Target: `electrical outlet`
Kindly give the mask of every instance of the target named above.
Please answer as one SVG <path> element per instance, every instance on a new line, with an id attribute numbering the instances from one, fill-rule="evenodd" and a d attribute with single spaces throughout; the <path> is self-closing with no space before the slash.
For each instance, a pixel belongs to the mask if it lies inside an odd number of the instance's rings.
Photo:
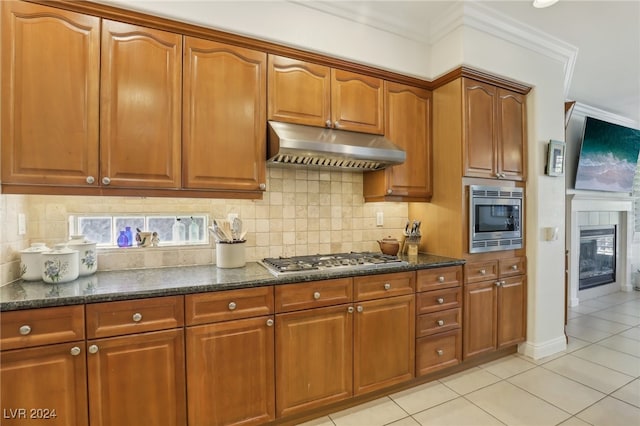
<path id="1" fill-rule="evenodd" d="M 376 226 L 380 226 L 379 227 L 383 226 L 384 220 L 384 216 L 383 212 L 377 212 L 376 215 Z"/>
<path id="2" fill-rule="evenodd" d="M 18 216 L 18 235 L 26 235 L 26 217 L 24 213 L 19 213 Z"/>

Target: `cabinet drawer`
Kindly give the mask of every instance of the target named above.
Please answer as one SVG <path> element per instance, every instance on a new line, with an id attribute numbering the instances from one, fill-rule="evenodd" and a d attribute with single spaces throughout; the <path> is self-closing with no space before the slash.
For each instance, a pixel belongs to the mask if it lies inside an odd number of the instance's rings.
<path id="1" fill-rule="evenodd" d="M 489 260 L 491 261 L 474 262 L 470 262 L 465 265 L 465 279 L 467 283 L 470 283 L 488 280 L 492 280 L 497 279 L 498 275 L 498 262 L 495 260 Z"/>
<path id="2" fill-rule="evenodd" d="M 0 313 L 0 349 L 5 350 L 81 340 L 85 339 L 84 326 L 84 305 L 34 309 L 5 312 Z"/>
<path id="3" fill-rule="evenodd" d="M 460 329 L 431 336 L 419 338 L 416 342 L 416 376 L 421 376 L 441 369 L 459 364 L 461 362 L 462 342 Z"/>
<path id="4" fill-rule="evenodd" d="M 454 288 L 425 292 L 417 294 L 417 307 L 416 311 L 418 315 L 444 310 L 461 307 L 462 293 L 460 286 Z"/>
<path id="5" fill-rule="evenodd" d="M 276 312 L 286 312 L 299 310 L 340 304 L 352 302 L 353 298 L 353 282 L 351 278 L 338 279 L 321 281 L 316 281 L 300 284 L 291 284 L 275 286 L 275 308 Z"/>
<path id="6" fill-rule="evenodd" d="M 96 338 L 144 332 L 180 327 L 184 325 L 184 300 L 182 296 L 173 296 L 144 299 L 90 304 L 86 306 L 87 338 Z"/>
<path id="7" fill-rule="evenodd" d="M 191 325 L 209 323 L 267 315 L 273 313 L 274 302 L 273 291 L 273 287 L 263 287 L 243 289 L 197 294 L 193 294 L 185 296 L 185 320 L 187 325 Z"/>
<path id="8" fill-rule="evenodd" d="M 354 278 L 354 300 L 359 301 L 368 300 L 401 295 L 412 294 L 415 290 L 415 272 L 398 273 L 386 274 Z"/>
<path id="9" fill-rule="evenodd" d="M 417 337 L 422 337 L 459 328 L 461 324 L 461 311 L 460 307 L 455 309 L 451 309 L 418 316 L 416 334 Z"/>
<path id="10" fill-rule="evenodd" d="M 511 258 L 503 259 L 499 260 L 499 273 L 500 277 L 505 277 L 526 274 L 526 257 L 515 257 Z"/>
<path id="11" fill-rule="evenodd" d="M 455 266 L 450 267 L 422 270 L 417 271 L 417 291 L 420 292 L 460 286 L 462 282 L 462 266 Z"/>

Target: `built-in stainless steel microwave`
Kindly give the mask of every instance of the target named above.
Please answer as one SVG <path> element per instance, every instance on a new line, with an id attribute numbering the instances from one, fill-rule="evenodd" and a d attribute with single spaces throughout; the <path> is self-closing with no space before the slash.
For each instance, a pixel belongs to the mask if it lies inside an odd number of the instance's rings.
<path id="1" fill-rule="evenodd" d="M 507 250 L 522 248 L 523 241 L 521 228 L 524 201 L 522 188 L 514 187 L 501 187 L 469 185 L 469 218 L 470 222 L 469 245 L 469 253 L 474 253 Z"/>

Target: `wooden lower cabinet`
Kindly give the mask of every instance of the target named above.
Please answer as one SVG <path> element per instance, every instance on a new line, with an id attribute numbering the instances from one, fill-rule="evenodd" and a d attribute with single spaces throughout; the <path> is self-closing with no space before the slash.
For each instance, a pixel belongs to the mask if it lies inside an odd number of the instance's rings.
<path id="1" fill-rule="evenodd" d="M 275 347 L 276 359 L 276 412 L 279 417 L 301 412 L 319 407 L 351 397 L 353 386 L 353 305 L 344 304 L 276 315 Z"/>
<path id="2" fill-rule="evenodd" d="M 2 425 L 32 425 L 79 426 L 88 425 L 85 343 L 81 341 L 30 348 L 4 351 L 0 353 L 0 404 L 2 408 Z"/>
<path id="3" fill-rule="evenodd" d="M 188 414 L 189 425 L 257 425 L 273 420 L 275 416 L 274 377 L 274 338 L 273 315 L 188 327 L 186 333 Z"/>
<path id="4" fill-rule="evenodd" d="M 517 344 L 525 340 L 526 326 L 526 276 L 518 276 L 496 281 L 492 280 L 464 285 L 464 346 L 463 358 L 467 358 Z"/>
<path id="5" fill-rule="evenodd" d="M 400 296 L 357 303 L 354 318 L 354 394 L 359 395 L 413 379 L 415 370 L 415 295 Z"/>
<path id="6" fill-rule="evenodd" d="M 459 364 L 461 362 L 462 350 L 462 334 L 460 329 L 454 329 L 454 330 L 426 337 L 418 338 L 416 342 L 416 361 L 417 367 L 416 376 L 422 376 L 441 369 Z"/>
<path id="7" fill-rule="evenodd" d="M 150 425 L 165 426 L 181 426 L 187 424 L 184 357 L 184 329 L 171 329 L 167 330 L 93 340 L 88 341 L 87 356 L 90 422 L 92 426 Z"/>

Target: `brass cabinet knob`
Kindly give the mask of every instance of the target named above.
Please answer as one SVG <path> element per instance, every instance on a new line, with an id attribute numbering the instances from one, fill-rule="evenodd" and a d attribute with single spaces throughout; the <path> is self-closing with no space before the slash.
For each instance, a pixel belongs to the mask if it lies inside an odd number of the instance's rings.
<path id="1" fill-rule="evenodd" d="M 97 353 L 99 349 L 97 345 L 90 345 L 88 349 L 89 353 L 93 354 Z"/>
<path id="2" fill-rule="evenodd" d="M 357 308 L 357 312 L 361 313 L 362 311 L 363 313 L 364 308 L 362 306 L 358 306 Z"/>
<path id="3" fill-rule="evenodd" d="M 70 353 L 73 356 L 77 356 L 81 353 L 81 349 L 78 347 L 76 346 L 71 348 Z"/>
<path id="4" fill-rule="evenodd" d="M 89 184 L 93 184 L 95 182 L 95 178 L 92 176 L 87 176 L 86 179 L 86 183 Z"/>
<path id="5" fill-rule="evenodd" d="M 231 310 L 235 310 L 237 306 L 235 302 L 230 302 L 228 305 L 228 309 Z"/>
<path id="6" fill-rule="evenodd" d="M 103 177 L 102 180 L 102 184 L 104 185 L 108 185 L 112 182 L 111 181 L 109 177 Z"/>
<path id="7" fill-rule="evenodd" d="M 270 320 L 269 318 L 266 322 L 266 325 L 270 327 L 274 325 L 274 320 L 270 318 Z"/>
<path id="8" fill-rule="evenodd" d="M 132 320 L 135 322 L 139 322 L 143 319 L 142 314 L 138 313 L 134 313 L 132 316 Z"/>
<path id="9" fill-rule="evenodd" d="M 351 314 L 352 313 L 354 312 L 354 308 L 353 306 L 349 306 L 347 310 L 347 312 Z"/>

